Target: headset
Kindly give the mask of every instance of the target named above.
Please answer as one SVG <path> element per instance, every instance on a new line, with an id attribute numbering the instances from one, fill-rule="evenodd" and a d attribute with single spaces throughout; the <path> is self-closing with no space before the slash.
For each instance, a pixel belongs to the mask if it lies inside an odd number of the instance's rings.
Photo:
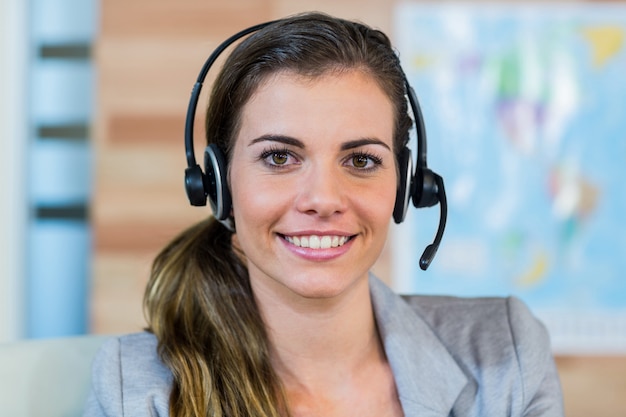
<path id="1" fill-rule="evenodd" d="M 231 196 L 227 180 L 227 162 L 223 152 L 216 144 L 209 144 L 204 150 L 204 170 L 197 164 L 194 151 L 194 121 L 201 89 L 209 70 L 219 56 L 232 44 L 246 36 L 279 21 L 275 20 L 252 26 L 238 32 L 227 39 L 216 48 L 205 62 L 193 87 L 186 117 L 185 132 L 185 146 L 187 165 L 185 172 L 185 188 L 190 204 L 194 206 L 205 206 L 208 198 L 214 217 L 233 232 L 234 226 L 230 216 L 232 204 Z M 415 121 L 418 148 L 415 172 L 413 168 L 412 152 L 406 145 L 398 152 L 399 178 L 393 216 L 395 223 L 401 223 L 405 217 L 410 200 L 416 208 L 431 207 L 440 204 L 440 218 L 438 228 L 433 242 L 424 249 L 419 264 L 421 269 L 426 270 L 432 262 L 442 239 L 447 219 L 447 201 L 442 177 L 431 170 L 427 166 L 426 132 L 420 106 L 416 95 L 403 72 L 407 96 Z"/>

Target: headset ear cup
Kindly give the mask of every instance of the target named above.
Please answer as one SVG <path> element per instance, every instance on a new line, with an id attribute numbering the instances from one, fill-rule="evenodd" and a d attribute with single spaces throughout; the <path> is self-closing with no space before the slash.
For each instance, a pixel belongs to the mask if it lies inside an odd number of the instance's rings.
<path id="1" fill-rule="evenodd" d="M 196 206 L 205 206 L 207 198 L 206 199 L 205 180 L 204 175 L 199 165 L 196 164 L 185 169 L 185 189 L 191 205 Z"/>
<path id="2" fill-rule="evenodd" d="M 422 168 L 417 170 L 415 177 L 415 183 L 412 197 L 413 205 L 417 208 L 431 207 L 435 205 L 439 202 L 438 187 L 436 181 L 436 174 L 428 168 Z"/>
<path id="3" fill-rule="evenodd" d="M 231 197 L 227 180 L 227 167 L 226 160 L 223 153 L 216 144 L 209 144 L 205 149 L 205 185 L 209 202 L 215 218 L 218 220 L 225 220 L 230 216 L 231 210 Z"/>
<path id="4" fill-rule="evenodd" d="M 412 158 L 411 151 L 408 147 L 404 147 L 398 154 L 398 175 L 399 175 L 397 188 L 396 199 L 393 214 L 393 216 L 395 223 L 401 223 L 405 218 L 411 193 L 412 181 Z"/>

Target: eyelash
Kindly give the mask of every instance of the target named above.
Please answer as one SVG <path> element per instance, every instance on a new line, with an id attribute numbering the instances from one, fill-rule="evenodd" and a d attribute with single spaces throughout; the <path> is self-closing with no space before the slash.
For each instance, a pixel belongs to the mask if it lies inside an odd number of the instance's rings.
<path id="1" fill-rule="evenodd" d="M 286 169 L 290 164 L 280 164 L 272 163 L 269 158 L 276 155 L 284 155 L 288 158 L 293 158 L 299 161 L 299 160 L 289 149 L 285 148 L 272 147 L 265 150 L 260 154 L 259 159 L 265 163 L 270 169 Z M 370 162 L 374 165 L 372 166 L 361 168 L 350 165 L 350 168 L 360 172 L 370 172 L 376 170 L 383 162 L 381 157 L 369 152 L 362 151 L 358 151 L 350 154 L 344 159 L 345 163 L 349 163 L 355 159 L 353 158 L 365 158 L 369 160 L 368 165 Z"/>
<path id="2" fill-rule="evenodd" d="M 286 148 L 271 147 L 263 151 L 259 157 L 259 159 L 265 163 L 269 167 L 273 169 L 284 169 L 289 165 L 284 165 L 273 163 L 268 159 L 275 155 L 284 155 L 288 158 L 293 158 L 297 160 L 296 156 L 290 151 Z"/>
<path id="3" fill-rule="evenodd" d="M 382 158 L 369 152 L 360 151 L 358 152 L 353 152 L 344 160 L 348 162 L 353 161 L 354 158 L 365 158 L 369 160 L 368 163 L 370 162 L 374 165 L 372 166 L 362 168 L 356 167 L 352 165 L 350 167 L 360 172 L 370 172 L 376 170 L 383 163 Z"/>

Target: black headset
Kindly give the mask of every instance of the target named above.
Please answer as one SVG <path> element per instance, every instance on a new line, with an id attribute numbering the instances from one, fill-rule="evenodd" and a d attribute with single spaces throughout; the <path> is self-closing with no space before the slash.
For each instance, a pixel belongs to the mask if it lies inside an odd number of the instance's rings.
<path id="1" fill-rule="evenodd" d="M 230 216 L 232 204 L 230 191 L 227 182 L 227 162 L 223 152 L 216 144 L 209 144 L 204 151 L 204 172 L 196 161 L 193 144 L 194 121 L 200 93 L 204 81 L 210 68 L 226 48 L 241 38 L 276 22 L 271 21 L 247 28 L 229 37 L 216 48 L 204 64 L 193 87 L 186 117 L 185 134 L 185 145 L 187 165 L 185 172 L 185 190 L 192 206 L 205 206 L 208 198 L 214 217 L 230 229 L 234 230 Z M 416 208 L 430 207 L 440 203 L 440 221 L 433 243 L 427 246 L 420 259 L 420 269 L 426 270 L 437 252 L 445 229 L 447 214 L 447 205 L 443 179 L 427 167 L 426 133 L 421 110 L 416 96 L 405 75 L 403 75 L 410 107 L 415 119 L 418 151 L 415 171 L 414 173 L 411 150 L 405 145 L 397 155 L 399 167 L 399 179 L 393 215 L 395 223 L 400 223 L 404 220 L 410 199 Z"/>

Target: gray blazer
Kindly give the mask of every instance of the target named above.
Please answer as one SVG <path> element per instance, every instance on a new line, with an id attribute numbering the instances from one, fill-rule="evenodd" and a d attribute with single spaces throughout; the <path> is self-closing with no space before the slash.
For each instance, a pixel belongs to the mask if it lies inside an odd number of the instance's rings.
<path id="1" fill-rule="evenodd" d="M 374 311 L 383 345 L 394 375 L 402 407 L 406 417 L 504 417 L 563 416 L 562 397 L 557 371 L 551 354 L 548 335 L 543 325 L 534 318 L 522 302 L 515 298 L 485 298 L 477 299 L 424 296 L 399 297 L 380 281 L 372 277 L 370 282 Z M 157 341 L 151 333 L 138 333 L 111 339 L 103 345 L 93 364 L 93 383 L 84 416 L 167 416 L 172 375 L 159 359 L 156 351 Z"/>

